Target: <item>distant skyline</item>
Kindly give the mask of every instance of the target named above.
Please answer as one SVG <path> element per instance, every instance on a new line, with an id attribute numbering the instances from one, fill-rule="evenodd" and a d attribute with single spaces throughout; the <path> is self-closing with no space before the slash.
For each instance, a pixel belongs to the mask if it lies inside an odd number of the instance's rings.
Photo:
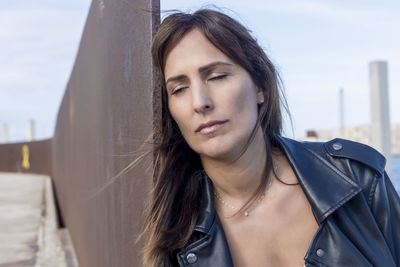
<path id="1" fill-rule="evenodd" d="M 339 127 L 339 89 L 344 88 L 345 110 L 345 125 L 353 125 L 366 124 L 370 122 L 368 65 L 370 61 L 381 60 L 387 61 L 389 66 L 389 87 L 391 123 L 400 123 L 400 35 L 400 2 L 393 0 L 370 1 L 296 0 L 269 1 L 261 0 L 237 1 L 217 0 L 211 2 L 247 26 L 279 69 L 284 85 L 292 117 L 295 138 L 304 137 L 306 129 L 329 129 Z M 3 0 L 0 4 L 0 126 L 4 123 L 8 123 L 10 142 L 23 141 L 25 137 L 27 121 L 34 118 L 36 125 L 36 137 L 40 139 L 52 137 L 56 117 L 73 65 L 91 0 L 60 0 L 56 1 L 44 0 Z M 160 1 L 162 10 L 175 9 L 186 11 L 209 5 L 211 1 L 177 0 Z M 286 135 L 293 136 L 290 127 L 286 126 Z"/>

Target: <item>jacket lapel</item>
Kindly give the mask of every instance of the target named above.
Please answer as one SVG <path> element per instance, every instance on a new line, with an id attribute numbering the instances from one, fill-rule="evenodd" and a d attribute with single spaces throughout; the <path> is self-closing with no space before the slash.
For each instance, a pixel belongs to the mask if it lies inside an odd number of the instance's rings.
<path id="1" fill-rule="evenodd" d="M 204 171 L 200 171 L 192 175 L 201 175 L 201 183 L 202 199 L 200 206 L 199 216 L 191 238 L 183 251 L 177 254 L 177 259 L 180 266 L 193 266 L 191 267 L 203 266 L 233 267 L 233 265 L 229 249 L 224 231 L 216 213 L 214 207 L 212 182 Z"/>
<path id="2" fill-rule="evenodd" d="M 362 190 L 360 186 L 320 155 L 308 148 L 302 143 L 279 136 L 277 136 L 278 140 L 296 175 L 313 209 L 314 214 L 319 225 L 332 213 L 357 194 Z"/>

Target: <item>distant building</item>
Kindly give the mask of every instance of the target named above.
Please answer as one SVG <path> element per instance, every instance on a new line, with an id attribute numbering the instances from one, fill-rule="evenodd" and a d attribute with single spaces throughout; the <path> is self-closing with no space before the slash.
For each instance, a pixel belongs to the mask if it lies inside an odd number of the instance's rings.
<path id="1" fill-rule="evenodd" d="M 307 131 L 307 136 L 301 140 L 305 141 L 328 141 L 335 138 L 342 138 L 351 140 L 369 145 L 373 147 L 371 129 L 371 125 L 360 125 L 362 126 L 344 127 L 342 129 L 326 130 L 311 130 Z M 396 125 L 391 125 L 391 149 L 392 155 L 396 156 L 400 156 L 400 124 Z"/>

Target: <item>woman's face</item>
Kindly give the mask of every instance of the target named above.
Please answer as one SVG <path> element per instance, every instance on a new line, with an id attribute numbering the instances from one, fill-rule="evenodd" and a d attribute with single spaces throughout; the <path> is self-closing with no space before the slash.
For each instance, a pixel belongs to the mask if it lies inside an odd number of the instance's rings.
<path id="1" fill-rule="evenodd" d="M 193 150 L 199 154 L 202 159 L 209 158 L 227 160 L 237 157 L 247 142 L 255 126 L 257 118 L 257 93 L 258 89 L 253 82 L 248 72 L 240 66 L 235 63 L 212 44 L 208 40 L 199 29 L 194 29 L 185 35 L 167 55 L 164 71 L 168 96 L 168 107 L 171 114 L 186 141 Z"/>

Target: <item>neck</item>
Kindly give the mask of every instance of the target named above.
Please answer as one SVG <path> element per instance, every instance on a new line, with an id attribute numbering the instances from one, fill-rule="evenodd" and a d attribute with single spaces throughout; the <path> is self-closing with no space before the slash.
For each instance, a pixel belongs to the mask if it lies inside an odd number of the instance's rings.
<path id="1" fill-rule="evenodd" d="M 218 160 L 207 158 L 201 158 L 204 169 L 212 181 L 214 186 L 214 190 L 228 202 L 239 206 L 246 202 L 254 193 L 261 181 L 264 168 L 266 161 L 266 149 L 262 131 L 260 128 L 255 137 L 249 145 L 245 152 L 237 159 L 232 162 L 232 160 Z"/>

